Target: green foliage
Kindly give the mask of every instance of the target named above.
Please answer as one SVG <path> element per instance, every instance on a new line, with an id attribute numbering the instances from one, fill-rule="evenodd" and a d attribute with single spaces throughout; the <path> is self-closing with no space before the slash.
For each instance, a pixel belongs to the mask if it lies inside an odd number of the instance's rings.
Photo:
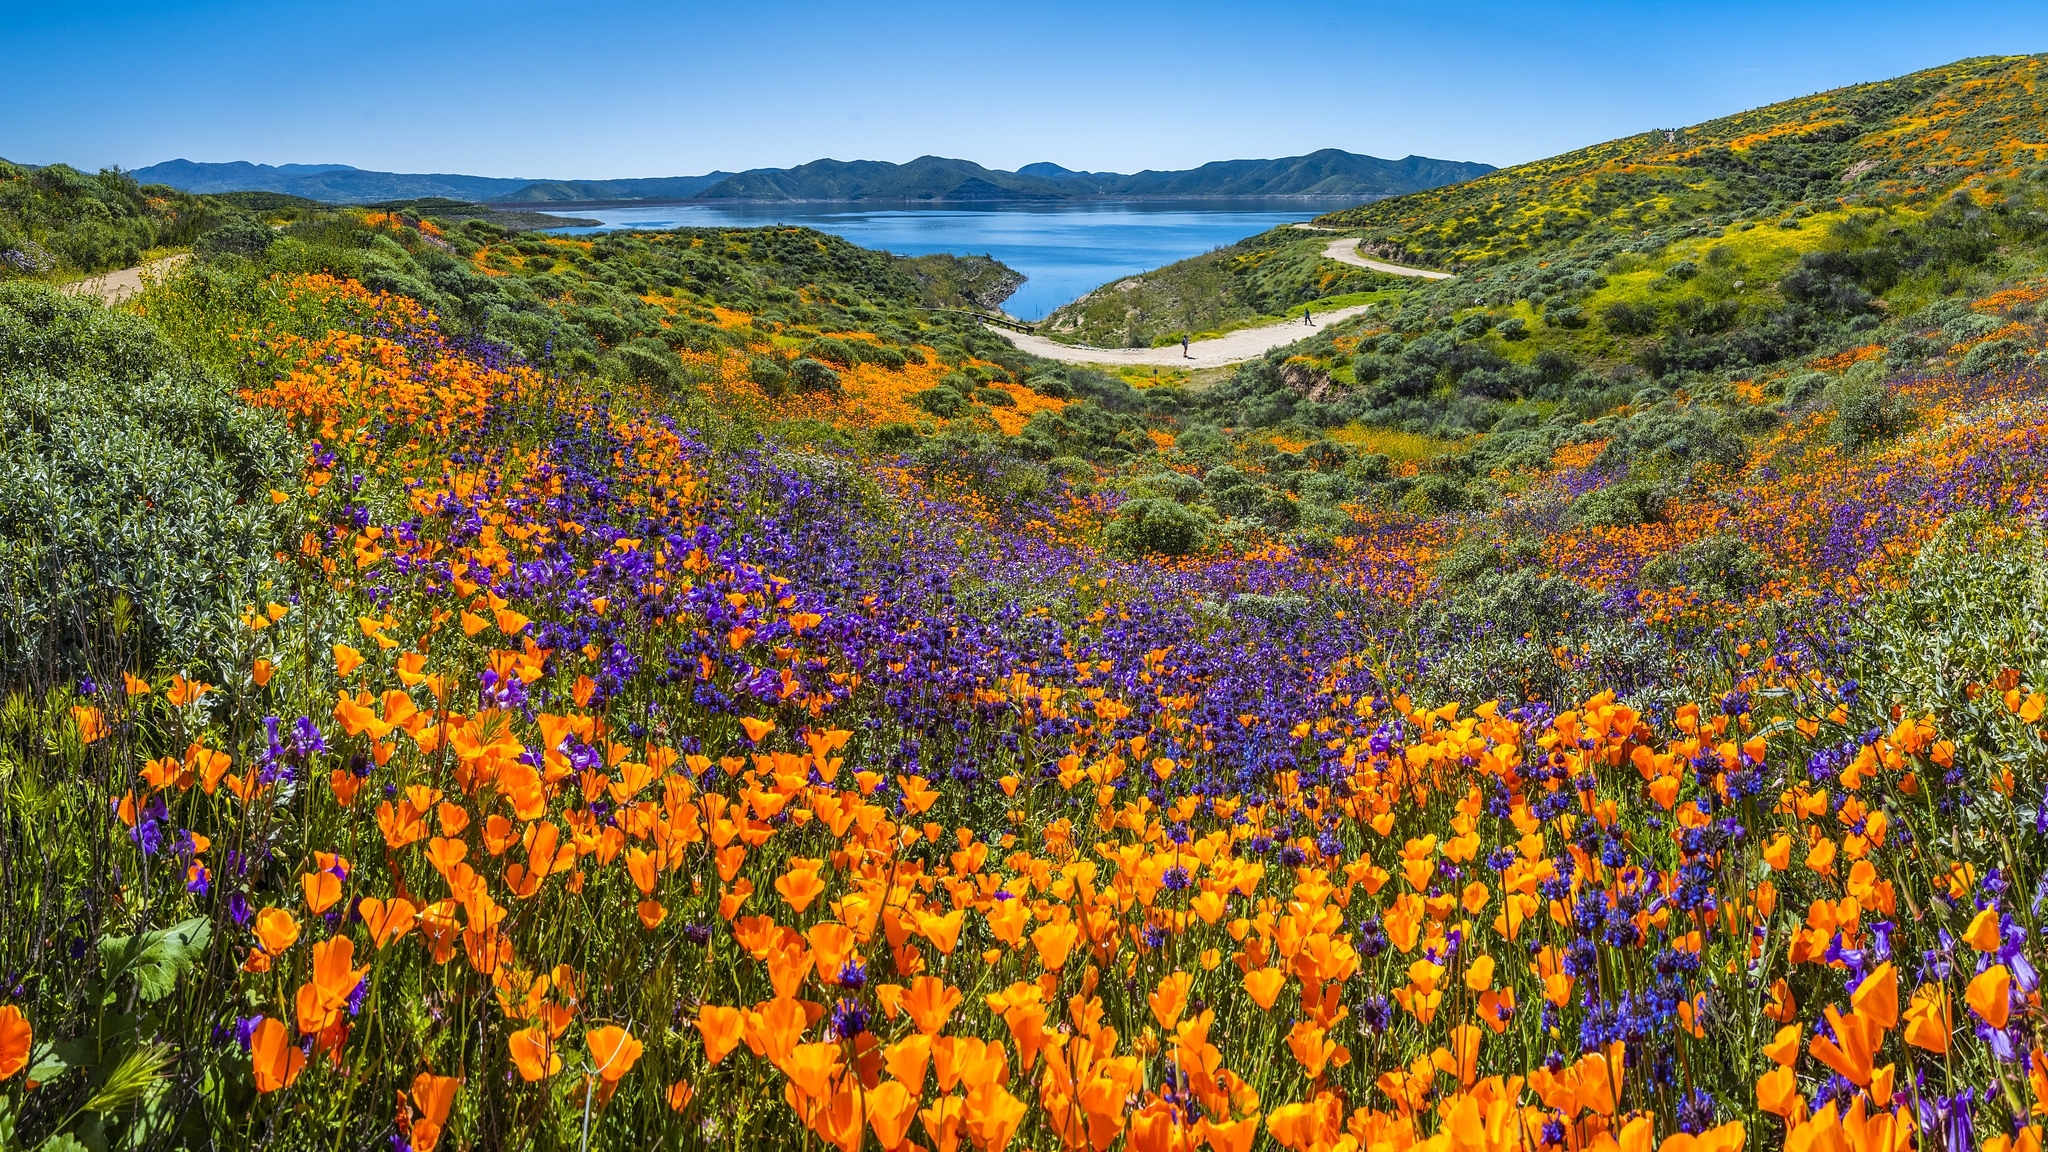
<path id="1" fill-rule="evenodd" d="M 1641 569 L 1638 580 L 1646 587 L 1683 586 L 1709 597 L 1721 599 L 1739 599 L 1763 585 L 1771 576 L 1767 560 L 1739 536 L 1732 533 L 1723 533 L 1693 541 L 1654 558 Z"/>
<path id="2" fill-rule="evenodd" d="M 137 265 L 151 249 L 182 246 L 228 222 L 245 218 L 238 210 L 214 197 L 195 197 L 160 186 L 143 188 L 128 174 L 112 168 L 90 176 L 62 164 L 30 169 L 0 161 L 0 280 L 40 274 L 86 274 Z"/>
<path id="3" fill-rule="evenodd" d="M 789 377 L 791 388 L 801 392 L 837 392 L 840 387 L 840 378 L 838 373 L 822 362 L 808 358 L 799 358 L 789 365 Z"/>
<path id="4" fill-rule="evenodd" d="M 1896 435 L 1910 425 L 1914 415 L 1909 403 L 1886 383 L 1879 375 L 1853 373 L 1834 387 L 1832 398 L 1834 413 L 1833 436 L 1846 450 L 1853 451 Z"/>
<path id="5" fill-rule="evenodd" d="M 997 311 L 1023 282 L 1024 276 L 989 256 L 960 256 L 948 254 L 931 254 L 911 257 L 897 257 L 902 270 L 918 285 L 923 300 L 931 307 Z"/>
<path id="6" fill-rule="evenodd" d="M 1170 499 L 1146 497 L 1124 501 L 1115 517 L 1105 529 L 1105 543 L 1113 550 L 1135 558 L 1147 556 L 1181 557 L 1193 554 L 1204 546 L 1209 523 L 1196 512 Z"/>
<path id="7" fill-rule="evenodd" d="M 99 640 L 124 603 L 133 626 L 121 638 L 122 661 L 216 665 L 236 612 L 252 601 L 282 539 L 283 522 L 268 499 L 272 488 L 291 486 L 295 461 L 288 437 L 275 420 L 236 403 L 226 382 L 199 367 L 144 322 L 91 303 L 28 285 L 0 285 L 0 604 L 0 681 L 45 683 L 89 672 L 112 677 L 120 666 Z"/>
<path id="8" fill-rule="evenodd" d="M 230 255 L 252 260 L 261 257 L 275 240 L 276 232 L 263 222 L 245 217 L 233 217 L 197 238 L 194 243 L 194 251 L 203 258 L 213 258 Z"/>

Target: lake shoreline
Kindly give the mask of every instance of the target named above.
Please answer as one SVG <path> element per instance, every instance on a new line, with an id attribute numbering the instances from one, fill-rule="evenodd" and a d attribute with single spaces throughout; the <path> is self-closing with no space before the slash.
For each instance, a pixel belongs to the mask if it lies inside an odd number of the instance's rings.
<path id="1" fill-rule="evenodd" d="M 600 227 L 553 229 L 555 235 L 591 235 L 602 231 L 809 227 L 837 235 L 863 247 L 912 257 L 933 254 L 992 257 L 1026 278 L 1002 308 L 1028 323 L 1091 291 L 1328 210 L 1328 201 L 1299 197 L 1270 198 L 1216 197 L 1135 200 L 1117 199 L 951 202 L 891 200 L 715 203 L 687 200 L 667 205 L 640 203 L 574 210 L 577 215 L 602 218 Z"/>
<path id="2" fill-rule="evenodd" d="M 1037 197 L 957 199 L 864 198 L 860 199 L 728 199 L 676 198 L 578 201 L 485 201 L 486 206 L 501 210 L 543 212 L 639 208 L 704 207 L 709 208 L 801 206 L 812 208 L 839 205 L 858 210 L 941 207 L 948 209 L 996 208 L 1067 208 L 1091 205 L 1206 205 L 1298 204 L 1304 206 L 1357 206 L 1388 198 L 1391 194 L 1360 197 L 1319 195 L 1132 197 L 1102 196 L 1054 198 Z"/>

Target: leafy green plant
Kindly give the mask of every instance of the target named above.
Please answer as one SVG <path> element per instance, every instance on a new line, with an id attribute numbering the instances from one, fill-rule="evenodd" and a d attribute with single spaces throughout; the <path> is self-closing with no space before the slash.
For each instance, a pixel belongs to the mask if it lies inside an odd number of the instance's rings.
<path id="1" fill-rule="evenodd" d="M 0 604 L 0 681 L 45 684 L 95 671 L 105 677 L 118 671 L 95 646 L 118 617 L 128 660 L 216 664 L 228 626 L 270 573 L 271 557 L 283 544 L 283 524 L 269 493 L 292 484 L 295 461 L 290 439 L 276 420 L 237 404 L 226 382 L 199 367 L 141 320 L 35 286 L 0 285 Z"/>

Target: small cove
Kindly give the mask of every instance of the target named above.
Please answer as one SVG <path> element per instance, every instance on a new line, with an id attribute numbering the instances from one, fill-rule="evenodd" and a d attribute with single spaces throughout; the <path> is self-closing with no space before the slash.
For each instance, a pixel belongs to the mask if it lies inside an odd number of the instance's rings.
<path id="1" fill-rule="evenodd" d="M 991 256 L 1027 276 L 1026 281 L 1004 305 L 1011 314 L 1031 321 L 1103 284 L 1206 252 L 1284 224 L 1306 220 L 1349 202 L 1285 199 L 948 204 L 937 206 L 897 203 L 739 203 L 606 206 L 550 210 L 602 222 L 598 228 L 561 229 L 563 233 L 689 227 L 747 227 L 783 223 L 818 228 L 860 245 L 906 255 L 938 253 Z"/>

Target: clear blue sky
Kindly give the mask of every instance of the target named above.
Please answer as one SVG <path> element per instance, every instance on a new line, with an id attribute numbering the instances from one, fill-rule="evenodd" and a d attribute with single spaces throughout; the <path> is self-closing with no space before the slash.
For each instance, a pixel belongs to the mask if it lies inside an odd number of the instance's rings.
<path id="1" fill-rule="evenodd" d="M 336 3 L 0 1 L 8 74 L 0 115 L 0 155 L 21 162 L 136 167 L 167 159 L 348 163 L 363 168 L 554 178 L 652 176 L 799 163 L 816 158 L 907 160 L 929 152 L 1006 168 L 1041 160 L 1092 169 L 1182 168 L 1213 159 L 1291 155 L 1331 146 L 1388 157 L 1411 154 L 1508 164 L 1655 127 L 1680 126 L 1763 103 L 1977 55 L 2048 51 L 2048 5 L 2032 0 L 1685 3 L 1143 3 L 932 0 L 884 5 L 748 0 L 719 3 Z"/>

